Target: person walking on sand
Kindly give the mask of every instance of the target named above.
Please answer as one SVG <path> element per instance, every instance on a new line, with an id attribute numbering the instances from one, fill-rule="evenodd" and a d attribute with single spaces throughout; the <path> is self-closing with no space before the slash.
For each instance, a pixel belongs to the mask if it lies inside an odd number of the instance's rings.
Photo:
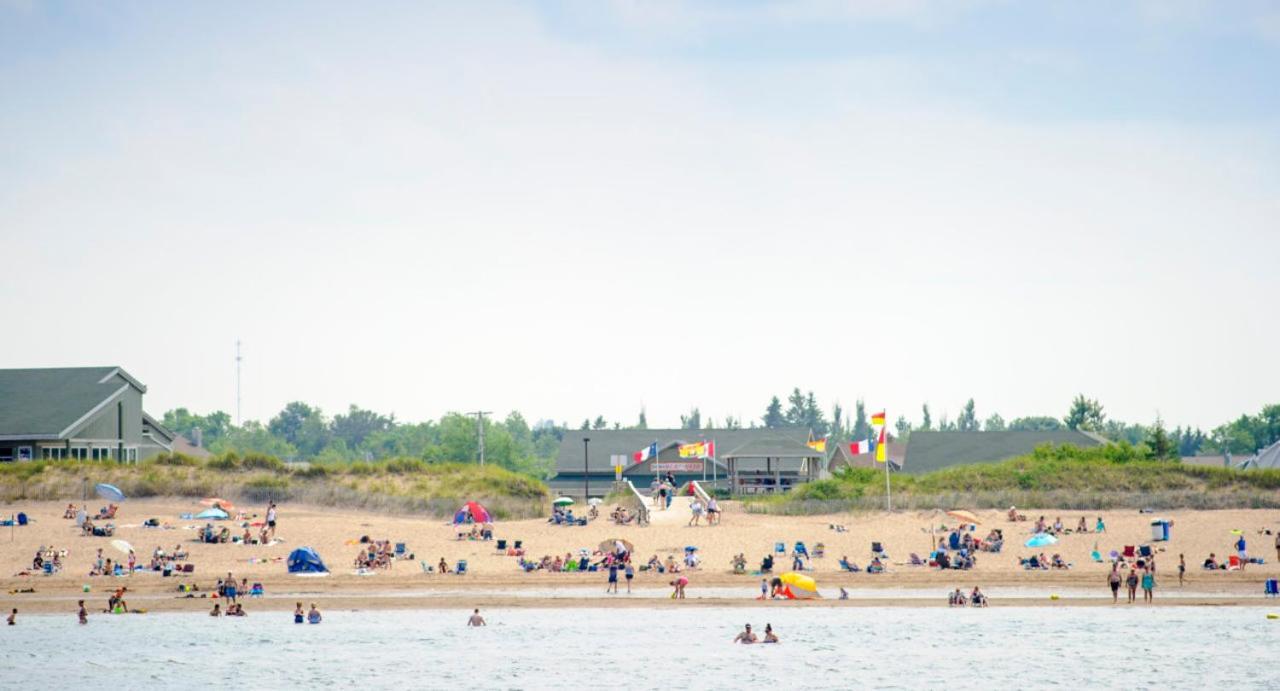
<path id="1" fill-rule="evenodd" d="M 703 506 L 700 500 L 696 498 L 690 503 L 691 517 L 688 526 L 695 526 L 699 525 L 703 511 Z"/>
<path id="2" fill-rule="evenodd" d="M 608 570 L 608 577 L 606 593 L 610 593 L 617 594 L 618 578 L 618 565 L 616 561 L 610 563 Z"/>
<path id="3" fill-rule="evenodd" d="M 270 538 L 274 538 L 275 536 L 277 521 L 277 510 L 275 502 L 270 502 L 266 514 L 267 530 Z"/>
<path id="4" fill-rule="evenodd" d="M 1155 576 L 1153 570 L 1148 570 L 1143 573 L 1141 580 L 1141 584 L 1143 591 L 1144 603 L 1153 603 L 1153 590 L 1155 586 Z"/>
<path id="5" fill-rule="evenodd" d="M 78 617 L 79 623 L 83 625 L 88 623 L 87 615 L 87 611 L 84 600 L 78 600 Z"/>
<path id="6" fill-rule="evenodd" d="M 1118 604 L 1118 592 L 1120 588 L 1122 580 L 1122 577 L 1118 569 L 1118 564 L 1113 564 L 1112 570 L 1108 577 L 1108 581 L 1113 597 L 1113 604 Z"/>
<path id="7" fill-rule="evenodd" d="M 1280 530 L 1277 530 L 1275 542 L 1275 546 L 1277 555 L 1277 561 L 1280 561 Z"/>
<path id="8" fill-rule="evenodd" d="M 1135 568 L 1131 567 L 1128 575 L 1126 579 L 1126 583 L 1128 595 L 1128 603 L 1131 604 L 1136 601 L 1136 591 L 1139 584 L 1139 578 Z"/>
<path id="9" fill-rule="evenodd" d="M 478 627 L 487 626 L 487 625 L 484 619 L 480 614 L 478 608 L 473 610 L 473 613 L 468 620 L 468 627 Z"/>

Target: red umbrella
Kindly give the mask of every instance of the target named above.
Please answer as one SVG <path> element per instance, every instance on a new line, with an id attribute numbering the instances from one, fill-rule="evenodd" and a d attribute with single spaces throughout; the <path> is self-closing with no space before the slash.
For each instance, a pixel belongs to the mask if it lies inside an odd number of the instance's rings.
<path id="1" fill-rule="evenodd" d="M 466 506 L 474 522 L 481 523 L 488 523 L 492 521 L 491 516 L 487 509 L 477 502 L 469 501 Z"/>

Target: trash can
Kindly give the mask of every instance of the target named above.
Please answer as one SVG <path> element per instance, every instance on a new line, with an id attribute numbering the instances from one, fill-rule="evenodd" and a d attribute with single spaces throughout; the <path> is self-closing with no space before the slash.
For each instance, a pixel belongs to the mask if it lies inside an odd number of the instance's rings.
<path id="1" fill-rule="evenodd" d="M 1152 541 L 1168 541 L 1170 538 L 1171 521 L 1167 519 L 1156 519 L 1151 521 Z"/>

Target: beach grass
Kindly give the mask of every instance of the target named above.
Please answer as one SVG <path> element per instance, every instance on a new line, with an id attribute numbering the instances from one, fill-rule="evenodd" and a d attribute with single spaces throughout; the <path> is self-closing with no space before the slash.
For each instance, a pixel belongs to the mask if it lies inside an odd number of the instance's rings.
<path id="1" fill-rule="evenodd" d="M 270 456 L 229 453 L 203 461 L 178 454 L 164 454 L 135 465 L 106 462 L 62 461 L 35 461 L 0 466 L 0 498 L 5 501 L 66 499 L 92 493 L 92 486 L 103 481 L 117 486 L 129 497 L 222 497 L 238 502 L 293 501 L 393 513 L 419 513 L 434 516 L 451 516 L 465 500 L 481 501 L 498 519 L 523 518 L 545 514 L 550 494 L 544 482 L 497 467 L 457 463 L 431 463 L 415 458 L 395 458 L 372 462 L 290 465 Z"/>
<path id="2" fill-rule="evenodd" d="M 892 478 L 893 508 L 914 510 L 958 508 L 1006 508 L 1013 506 L 1072 509 L 1101 509 L 1134 508 L 1174 509 L 1280 508 L 1280 470 L 1241 470 L 1180 464 L 1176 461 L 1147 460 L 1132 446 L 1120 444 L 1089 448 L 1046 445 L 1025 456 L 994 463 L 964 465 L 920 475 L 895 474 Z M 749 499 L 747 511 L 791 515 L 810 515 L 852 510 L 872 510 L 885 508 L 884 475 L 879 469 L 851 468 L 838 471 L 834 477 L 806 484 L 785 495 Z"/>

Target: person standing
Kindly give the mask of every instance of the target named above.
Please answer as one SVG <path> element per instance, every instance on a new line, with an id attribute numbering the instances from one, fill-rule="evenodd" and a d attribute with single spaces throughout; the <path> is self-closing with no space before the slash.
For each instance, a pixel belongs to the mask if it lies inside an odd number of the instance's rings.
<path id="1" fill-rule="evenodd" d="M 480 614 L 478 608 L 476 608 L 468 621 L 468 627 L 478 627 L 487 626 L 487 625 L 484 619 Z"/>
<path id="2" fill-rule="evenodd" d="M 1241 564 L 1242 571 L 1247 561 L 1247 546 L 1245 538 L 1242 532 L 1235 544 L 1235 545 Z"/>
<path id="3" fill-rule="evenodd" d="M 16 617 L 19 611 L 15 608 L 13 608 L 10 615 L 6 618 L 7 625 L 12 626 L 16 624 Z"/>
<path id="4" fill-rule="evenodd" d="M 84 600 L 78 600 L 78 617 L 79 623 L 83 625 L 88 623 L 87 616 L 87 611 Z"/>
<path id="5" fill-rule="evenodd" d="M 695 526 L 699 525 L 703 510 L 703 507 L 699 499 L 695 497 L 690 506 L 692 516 L 687 526 Z"/>
<path id="6" fill-rule="evenodd" d="M 608 584 L 606 589 L 606 593 L 617 593 L 618 577 L 618 566 L 616 561 L 611 561 L 608 570 Z"/>
<path id="7" fill-rule="evenodd" d="M 1184 583 L 1184 578 L 1186 569 L 1185 558 L 1184 554 L 1179 553 L 1179 558 L 1178 575 L 1180 588 Z"/>
<path id="8" fill-rule="evenodd" d="M 1109 574 L 1108 581 L 1113 597 L 1113 604 L 1118 604 L 1118 592 L 1122 581 L 1122 577 L 1118 569 L 1118 564 L 1113 563 L 1113 567 L 1111 573 Z"/>
<path id="9" fill-rule="evenodd" d="M 266 513 L 266 520 L 268 533 L 270 538 L 274 538 L 275 536 L 277 521 L 277 510 L 275 502 L 270 502 L 269 506 Z"/>
<path id="10" fill-rule="evenodd" d="M 1139 582 L 1139 578 L 1135 568 L 1131 567 L 1126 580 L 1128 595 L 1128 603 L 1131 604 L 1136 602 L 1136 592 Z"/>
<path id="11" fill-rule="evenodd" d="M 658 491 L 660 509 L 666 510 L 668 503 L 667 497 L 668 495 L 668 489 L 666 483 L 660 483 Z"/>
<path id="12" fill-rule="evenodd" d="M 625 564 L 624 573 L 629 595 L 631 592 L 632 582 L 635 574 L 633 566 L 628 558 Z"/>
<path id="13" fill-rule="evenodd" d="M 1155 576 L 1153 570 L 1147 570 L 1142 574 L 1141 583 L 1144 593 L 1144 603 L 1153 603 L 1153 590 L 1155 586 Z"/>
<path id="14" fill-rule="evenodd" d="M 297 602 L 296 605 L 294 615 L 294 624 L 303 624 L 305 621 L 305 613 L 301 602 Z"/>
<path id="15" fill-rule="evenodd" d="M 322 615 L 314 603 L 312 603 L 307 618 L 309 624 L 320 624 L 322 621 Z"/>
<path id="16" fill-rule="evenodd" d="M 712 495 L 708 501 L 706 509 L 708 525 L 718 524 L 720 520 L 720 512 L 716 498 Z M 1280 538 L 1278 538 L 1277 545 L 1278 556 L 1280 554 Z"/>

